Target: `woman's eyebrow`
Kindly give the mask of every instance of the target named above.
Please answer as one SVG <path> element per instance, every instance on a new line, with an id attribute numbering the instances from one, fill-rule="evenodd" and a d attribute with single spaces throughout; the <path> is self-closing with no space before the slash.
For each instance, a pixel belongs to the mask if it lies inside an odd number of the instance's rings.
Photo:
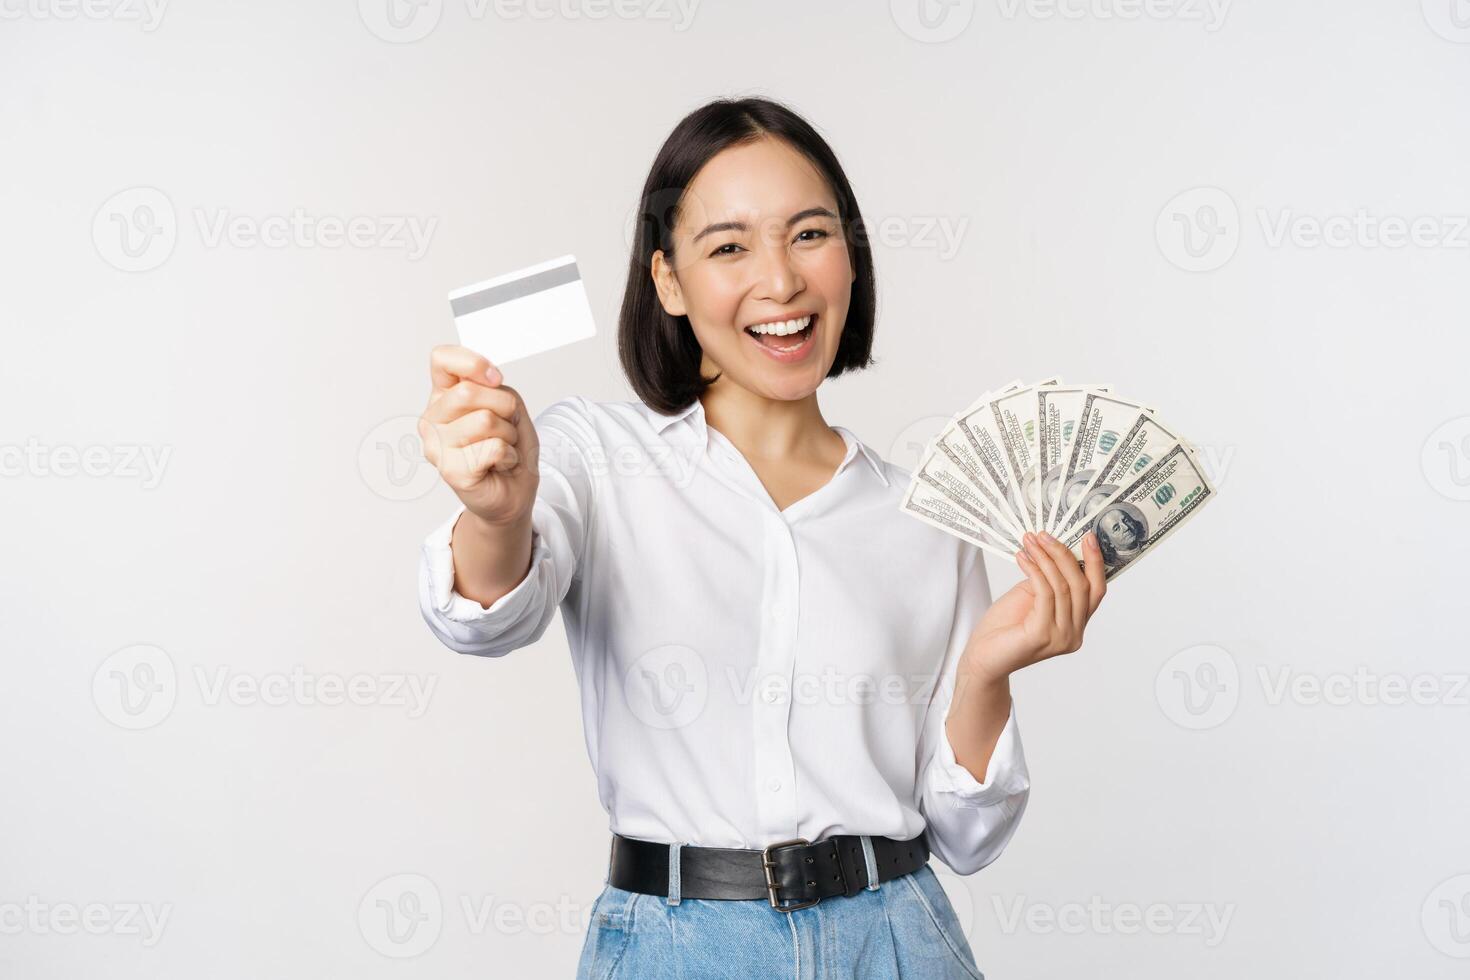
<path id="1" fill-rule="evenodd" d="M 729 221 L 710 224 L 695 235 L 692 241 L 696 243 L 702 238 L 708 235 L 725 231 L 745 231 L 748 227 L 744 222 L 736 221 Z M 836 215 L 826 208 L 821 206 L 815 206 L 797 212 L 788 218 L 785 226 L 789 228 L 808 217 L 823 216 L 835 219 Z"/>

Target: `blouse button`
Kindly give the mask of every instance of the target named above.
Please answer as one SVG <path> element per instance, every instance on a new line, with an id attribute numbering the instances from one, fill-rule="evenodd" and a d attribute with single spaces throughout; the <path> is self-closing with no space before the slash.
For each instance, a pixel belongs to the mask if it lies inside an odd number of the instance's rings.
<path id="1" fill-rule="evenodd" d="M 766 786 L 767 790 L 771 792 L 778 792 L 781 788 L 781 782 L 778 778 L 772 777 L 767 781 Z"/>

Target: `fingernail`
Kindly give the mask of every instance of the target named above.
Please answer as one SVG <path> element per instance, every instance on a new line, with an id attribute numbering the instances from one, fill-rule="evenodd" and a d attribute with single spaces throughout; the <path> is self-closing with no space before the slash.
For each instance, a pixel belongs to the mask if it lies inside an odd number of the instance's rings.
<path id="1" fill-rule="evenodd" d="M 487 371 L 486 377 L 490 385 L 494 386 L 498 386 L 503 379 L 498 370 L 492 366 Z"/>
<path id="2" fill-rule="evenodd" d="M 1044 531 L 1039 533 L 1039 536 L 1042 541 L 1048 543 L 1056 541 L 1055 537 Z"/>

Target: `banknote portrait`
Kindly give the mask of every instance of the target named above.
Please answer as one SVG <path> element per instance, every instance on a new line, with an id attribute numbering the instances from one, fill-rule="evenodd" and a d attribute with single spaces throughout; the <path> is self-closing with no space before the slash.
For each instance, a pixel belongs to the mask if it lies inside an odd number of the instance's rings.
<path id="1" fill-rule="evenodd" d="M 1141 511 L 1134 504 L 1118 501 L 1106 507 L 1098 517 L 1094 527 L 1106 566 L 1110 568 L 1126 564 L 1141 553 L 1148 538 L 1147 522 Z"/>

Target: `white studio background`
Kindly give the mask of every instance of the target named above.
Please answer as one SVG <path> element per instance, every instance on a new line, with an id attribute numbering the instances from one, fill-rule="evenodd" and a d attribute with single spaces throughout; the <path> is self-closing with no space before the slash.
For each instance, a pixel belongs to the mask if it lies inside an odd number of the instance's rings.
<path id="1" fill-rule="evenodd" d="M 454 655 L 432 639 L 415 606 L 417 545 L 453 504 L 413 444 L 431 345 L 454 340 L 447 290 L 570 251 L 580 258 L 600 336 L 506 370 L 535 410 L 564 395 L 628 399 L 613 343 L 635 197 L 659 144 L 682 115 L 714 95 L 770 95 L 806 114 L 835 145 L 878 241 L 880 367 L 825 389 L 824 412 L 905 467 L 942 421 L 988 386 L 1055 373 L 1147 398 L 1202 447 L 1221 498 L 1111 593 L 1080 654 L 1023 672 L 1014 688 L 1035 787 L 1026 820 L 1001 860 L 969 879 L 943 874 L 987 976 L 998 978 L 1462 977 L 1470 963 L 1470 713 L 1465 634 L 1470 457 L 1466 284 L 1470 281 L 1470 10 L 1462 0 L 967 0 L 919 3 L 403 0 L 230 4 L 216 0 L 0 0 L 0 137 L 4 142 L 0 381 L 0 645 L 0 978 L 570 977 L 608 852 L 559 620 L 539 643 L 496 662 Z M 996 595 L 1017 580 L 1013 565 L 990 562 Z"/>

